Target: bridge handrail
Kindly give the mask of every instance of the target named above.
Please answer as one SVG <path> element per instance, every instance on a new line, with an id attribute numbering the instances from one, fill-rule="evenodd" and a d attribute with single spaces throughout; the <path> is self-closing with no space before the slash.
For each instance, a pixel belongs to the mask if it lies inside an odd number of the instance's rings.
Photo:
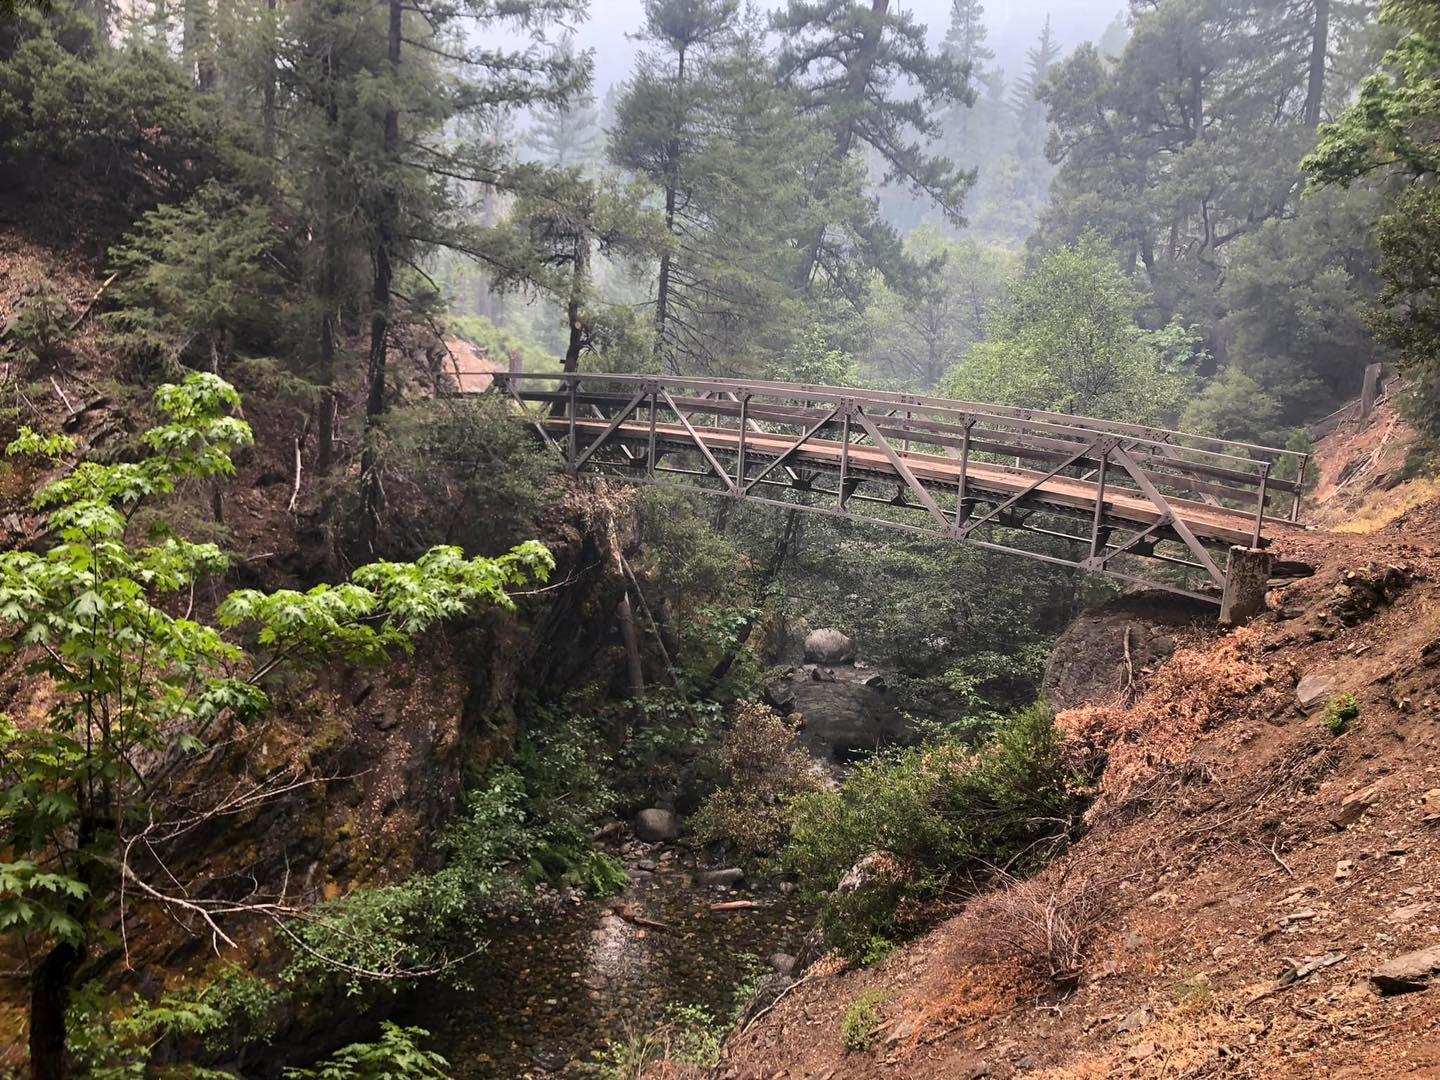
<path id="1" fill-rule="evenodd" d="M 736 380 L 719 378 L 595 372 L 489 372 L 496 380 L 517 379 L 578 383 L 587 379 L 630 384 L 657 383 L 668 388 L 760 394 L 771 397 L 808 397 L 834 401 L 845 400 L 889 406 L 912 406 L 932 414 L 949 415 L 965 419 L 988 420 L 1010 426 L 1027 425 L 1033 430 L 1075 438 L 1098 434 L 1117 434 L 1132 442 L 1157 449 L 1181 450 L 1212 459 L 1239 463 L 1248 467 L 1271 466 L 1284 457 L 1297 461 L 1299 481 L 1287 481 L 1271 476 L 1268 483 L 1277 490 L 1300 492 L 1308 453 L 1195 435 L 1169 429 L 1050 412 L 912 394 L 815 384 L 798 384 L 761 380 Z M 1232 453 L 1234 449 L 1250 450 L 1265 456 L 1261 460 Z"/>

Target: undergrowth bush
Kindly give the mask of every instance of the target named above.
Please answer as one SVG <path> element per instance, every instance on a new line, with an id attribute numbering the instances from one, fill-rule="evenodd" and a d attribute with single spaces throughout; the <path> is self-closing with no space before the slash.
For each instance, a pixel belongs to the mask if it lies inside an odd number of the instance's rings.
<path id="1" fill-rule="evenodd" d="M 881 1025 L 881 1006 L 888 996 L 883 990 L 871 989 L 860 994 L 848 1008 L 843 1018 L 841 1028 L 842 1040 L 846 1049 L 852 1052 L 865 1052 L 874 1045 Z"/>
<path id="2" fill-rule="evenodd" d="M 822 784 L 810 755 L 796 743 L 793 726 L 773 710 L 754 701 L 738 704 L 732 724 L 723 737 L 716 757 L 723 777 L 721 786 L 708 797 L 691 820 L 692 831 L 701 844 L 727 843 L 739 856 L 752 863 L 777 853 L 786 836 L 787 804 L 800 793 L 820 791 Z"/>
<path id="3" fill-rule="evenodd" d="M 828 943 L 853 957 L 872 949 L 875 936 L 891 938 L 907 931 L 907 914 L 926 902 L 969 893 L 999 868 L 1017 874 L 1038 866 L 1073 834 L 1078 808 L 1077 779 L 1063 752 L 1062 739 L 1048 710 L 1037 705 L 1006 720 L 978 750 L 953 741 L 878 757 L 857 767 L 839 790 L 804 794 L 795 800 L 790 818 L 791 838 L 782 855 L 782 865 L 798 876 L 803 890 L 821 903 L 821 923 Z M 888 856 L 876 863 L 875 886 L 835 893 L 843 876 L 867 854 L 886 852 Z"/>
<path id="4" fill-rule="evenodd" d="M 408 971 L 435 974 L 450 972 L 473 952 L 487 922 L 500 910 L 526 904 L 538 882 L 583 886 L 603 896 L 618 891 L 628 880 L 621 865 L 591 846 L 590 824 L 611 807 L 615 796 L 604 778 L 608 759 L 594 749 L 603 742 L 594 726 L 582 719 L 546 717 L 518 743 L 509 765 L 489 770 L 468 792 L 466 809 L 452 824 L 443 841 L 445 864 L 441 869 L 382 886 L 362 888 L 324 906 L 297 931 L 300 947 L 282 975 L 298 992 L 331 985 L 349 995 L 399 990 L 402 984 L 369 980 L 363 974 L 402 958 Z"/>

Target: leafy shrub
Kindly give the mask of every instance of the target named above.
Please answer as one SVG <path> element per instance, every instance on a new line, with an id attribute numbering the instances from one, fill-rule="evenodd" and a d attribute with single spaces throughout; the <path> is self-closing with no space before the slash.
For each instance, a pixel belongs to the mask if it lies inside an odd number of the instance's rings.
<path id="1" fill-rule="evenodd" d="M 542 488 L 554 465 L 502 399 L 488 398 L 432 399 L 391 409 L 376 447 L 386 475 L 387 500 L 397 509 L 386 525 L 398 531 L 401 547 L 424 547 L 440 536 L 476 552 L 503 549 L 529 529 L 530 521 L 540 504 Z M 339 512 L 349 513 L 349 507 L 336 507 Z"/>
<path id="2" fill-rule="evenodd" d="M 878 1035 L 882 1019 L 880 1007 L 888 996 L 884 991 L 872 989 L 864 992 L 849 1006 L 842 1021 L 841 1032 L 843 1042 L 847 1050 L 854 1052 L 864 1052 L 871 1049 Z"/>
<path id="3" fill-rule="evenodd" d="M 799 793 L 819 791 L 822 786 L 810 755 L 795 743 L 793 726 L 771 709 L 759 703 L 745 702 L 737 706 L 733 723 L 724 736 L 717 757 L 724 779 L 723 785 L 704 802 L 690 824 L 701 844 L 728 843 L 743 857 L 754 860 L 777 853 L 785 838 L 787 804 Z"/>
<path id="4" fill-rule="evenodd" d="M 381 1038 L 375 1042 L 351 1044 L 338 1051 L 322 1063 L 312 1068 L 291 1068 L 284 1071 L 285 1080 L 449 1080 L 448 1062 L 438 1054 L 421 1049 L 417 1043 L 429 1033 L 423 1029 L 414 1027 L 401 1027 L 390 1022 L 383 1022 Z"/>
<path id="5" fill-rule="evenodd" d="M 487 920 L 501 907 L 523 905 L 538 881 L 583 885 L 602 895 L 615 892 L 628 881 L 622 866 L 591 847 L 590 823 L 611 807 L 614 796 L 603 776 L 609 759 L 595 751 L 601 740 L 592 725 L 572 718 L 530 733 L 517 745 L 511 764 L 491 770 L 468 792 L 466 811 L 452 823 L 444 841 L 445 865 L 433 873 L 419 873 L 401 882 L 357 890 L 324 906 L 297 932 L 302 946 L 283 973 L 285 980 L 302 989 L 336 982 L 346 995 L 400 989 L 403 981 L 374 982 L 364 973 L 396 967 L 419 976 L 445 973 L 471 954 Z"/>
<path id="6" fill-rule="evenodd" d="M 782 854 L 782 865 L 798 876 L 804 892 L 821 901 L 821 923 L 828 942 L 851 956 L 861 955 L 874 935 L 890 937 L 907 929 L 896 921 L 896 909 L 971 890 L 998 865 L 1017 873 L 1037 865 L 1072 833 L 1078 802 L 1074 775 L 1063 754 L 1061 737 L 1048 710 L 1036 705 L 1006 721 L 978 751 L 955 741 L 916 749 L 860 764 L 839 790 L 800 795 L 793 803 L 790 841 Z M 873 851 L 890 853 L 881 888 L 859 890 L 842 897 L 833 892 L 848 870 Z"/>
<path id="7" fill-rule="evenodd" d="M 181 198 L 216 165 L 220 119 L 212 104 L 193 91 L 181 67 L 156 48 L 110 49 L 99 40 L 92 22 L 71 5 L 52 4 L 47 12 L 23 11 L 0 27 L 0 182 L 11 192 L 42 196 L 51 203 L 68 192 L 105 192 L 112 206 L 128 219 L 156 197 Z"/>
<path id="8" fill-rule="evenodd" d="M 705 1077 L 719 1062 L 726 1026 L 701 1007 L 671 1004 L 666 1010 L 666 1021 L 654 1029 L 612 1042 L 598 1054 L 595 1062 L 586 1072 L 597 1080 L 641 1080 L 658 1075 L 669 1077 Z"/>
<path id="9" fill-rule="evenodd" d="M 1354 696 L 1350 694 L 1344 694 L 1331 699 L 1328 703 L 1322 718 L 1324 724 L 1333 734 L 1338 735 L 1344 731 L 1350 722 L 1359 716 L 1359 706 Z"/>

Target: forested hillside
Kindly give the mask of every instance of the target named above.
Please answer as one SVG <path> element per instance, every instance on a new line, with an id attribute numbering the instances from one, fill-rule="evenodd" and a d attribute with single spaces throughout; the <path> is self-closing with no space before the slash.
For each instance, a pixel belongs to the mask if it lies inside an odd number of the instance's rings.
<path id="1" fill-rule="evenodd" d="M 1440 400 L 1436 295 L 1440 15 L 1423 0 L 1121 0 L 1083 5 L 1095 40 L 1069 40 L 1038 7 L 1023 70 L 1004 71 L 995 50 L 1000 5 L 970 0 L 291 0 L 0 0 L 0 721 L 0 1075 L 122 1077 L 650 1076 L 873 1075 L 885 1062 L 927 1077 L 975 1064 L 945 1039 L 985 1016 L 1025 1028 L 978 1076 L 1035 1069 L 1043 1055 L 1019 1003 L 1106 1010 L 1087 930 L 1056 952 L 966 955 L 967 969 L 1008 972 L 988 1005 L 942 1004 L 914 938 L 1080 865 L 1170 890 L 1115 854 L 1170 788 L 1215 781 L 1219 705 L 1244 713 L 1236 747 L 1283 742 L 1289 791 L 1316 794 L 1307 756 L 1359 784 L 1369 742 L 1428 701 L 1430 643 L 1343 637 L 1403 596 L 1421 623 Z M 1277 553 L 1263 629 L 1211 640 L 1221 574 L 1148 479 L 1169 463 L 1210 470 L 1173 505 L 1233 517 Z M 911 403 L 955 399 L 964 429 L 907 427 L 902 449 L 960 477 L 931 508 L 944 539 L 909 525 L 920 485 L 851 477 L 848 390 L 906 393 L 872 410 L 893 425 Z M 622 376 L 691 377 L 710 399 L 670 425 L 696 440 L 658 475 L 652 403 L 649 451 L 584 460 L 574 430 L 644 423 Z M 747 475 L 746 433 L 774 438 L 820 399 L 841 402 L 812 429 L 842 445 L 838 490 L 787 449 Z M 1123 443 L 1148 455 L 1128 493 L 1160 500 L 1153 522 L 1126 539 L 1105 522 L 1109 453 Z M 1308 664 L 1331 679 L 1301 711 L 1339 741 L 1259 734 Z M 1054 1075 L 1158 1075 L 1156 1059 L 1088 1048 L 1086 1061 L 1046 1060 Z M 1342 677 L 1341 648 L 1393 659 L 1408 688 L 1384 693 Z M 625 76 L 600 87 L 589 30 L 622 20 Z M 1354 532 L 1409 521 L 1418 547 L 1385 532 L 1383 560 L 1305 521 Z M 1097 491 L 1090 509 L 1017 502 L 1054 477 Z M 695 430 L 736 412 L 737 461 L 721 467 Z M 1276 827 L 1259 850 L 1290 882 L 1305 833 Z M 726 386 L 802 385 L 757 422 Z M 966 494 L 971 463 L 1023 488 L 1012 502 Z M 1234 1039 L 1174 1075 L 1241 1074 Z M 1295 1059 L 1250 1056 L 1245 1075 L 1301 1075 Z M 885 980 L 910 956 L 904 1010 L 889 1006 Z M 1256 508 L 1227 487 L 1260 462 Z M 984 442 L 995 417 L 1039 442 Z M 1156 716 L 1181 731 L 1172 745 L 1146 742 Z M 604 389 L 580 417 L 576 378 Z M 1061 511 L 1085 517 L 1086 536 L 1059 531 Z M 1062 442 L 1080 431 L 1100 465 Z M 1152 559 L 1140 578 L 1110 561 Z"/>

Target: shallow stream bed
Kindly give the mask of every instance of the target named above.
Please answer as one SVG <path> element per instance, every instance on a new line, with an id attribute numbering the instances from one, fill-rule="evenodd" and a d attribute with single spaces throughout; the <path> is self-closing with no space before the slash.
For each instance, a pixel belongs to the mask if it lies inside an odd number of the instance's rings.
<path id="1" fill-rule="evenodd" d="M 407 1010 L 403 1019 L 433 1033 L 428 1045 L 447 1057 L 458 1080 L 576 1075 L 580 1064 L 608 1042 L 649 1031 L 664 1022 L 668 1005 L 700 1005 L 719 1017 L 729 1017 L 736 1004 L 736 988 L 758 973 L 770 973 L 773 953 L 796 954 L 810 926 L 809 916 L 796 897 L 769 885 L 716 888 L 697 884 L 695 864 L 684 854 L 658 849 L 636 859 L 630 887 L 620 896 L 599 900 L 572 897 L 559 899 L 545 912 L 510 922 L 464 973 L 470 989 L 428 988 Z M 755 901 L 755 907 L 713 912 L 711 904 L 739 900 Z"/>

